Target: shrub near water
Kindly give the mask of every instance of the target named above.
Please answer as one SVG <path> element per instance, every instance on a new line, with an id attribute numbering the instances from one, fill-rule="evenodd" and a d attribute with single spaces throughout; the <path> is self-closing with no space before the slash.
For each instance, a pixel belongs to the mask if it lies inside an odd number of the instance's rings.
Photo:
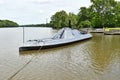
<path id="1" fill-rule="evenodd" d="M 18 27 L 19 25 L 15 22 L 8 20 L 0 20 L 0 27 Z"/>

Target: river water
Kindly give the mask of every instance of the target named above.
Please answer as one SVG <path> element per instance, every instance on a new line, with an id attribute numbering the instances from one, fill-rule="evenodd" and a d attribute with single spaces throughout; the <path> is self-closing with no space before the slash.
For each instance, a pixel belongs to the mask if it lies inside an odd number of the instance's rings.
<path id="1" fill-rule="evenodd" d="M 72 44 L 56 48 L 43 50 L 29 51 L 19 52 L 19 46 L 22 45 L 23 41 L 23 35 L 22 28 L 0 28 L 0 80 L 120 80 L 120 35 L 105 35 L 101 33 L 97 34 L 94 33 L 92 39 Z M 51 37 L 56 31 L 50 28 L 25 28 L 25 41 L 32 39 L 44 38 Z"/>

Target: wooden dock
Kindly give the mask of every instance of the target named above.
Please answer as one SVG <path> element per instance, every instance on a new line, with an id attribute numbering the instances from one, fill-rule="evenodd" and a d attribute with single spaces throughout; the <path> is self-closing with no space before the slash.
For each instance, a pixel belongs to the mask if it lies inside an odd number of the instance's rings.
<path id="1" fill-rule="evenodd" d="M 118 32 L 104 32 L 105 35 L 120 35 L 120 31 Z"/>
<path id="2" fill-rule="evenodd" d="M 88 32 L 92 33 L 104 33 L 104 29 L 102 28 L 98 29 L 93 29 Z"/>
<path id="3" fill-rule="evenodd" d="M 105 35 L 120 35 L 120 28 L 106 28 L 104 32 Z"/>

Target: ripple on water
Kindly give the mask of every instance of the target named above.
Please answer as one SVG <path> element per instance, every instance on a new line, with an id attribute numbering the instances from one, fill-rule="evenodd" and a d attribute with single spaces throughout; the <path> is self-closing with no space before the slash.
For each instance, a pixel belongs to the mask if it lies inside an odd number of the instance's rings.
<path id="1" fill-rule="evenodd" d="M 10 79 L 13 80 L 118 80 L 120 79 L 119 74 L 120 76 L 120 44 L 119 46 L 120 37 L 118 36 L 106 36 L 102 34 L 93 34 L 93 38 L 89 40 L 84 41 L 73 44 L 68 45 L 61 47 L 51 49 L 35 51 L 27 51 L 19 53 L 18 50 L 18 43 L 22 42 L 22 38 L 21 40 L 22 35 L 21 30 L 18 32 L 19 36 L 15 34 L 17 32 L 13 29 L 4 33 L 4 29 L 1 33 L 3 33 L 6 35 L 13 36 L 9 39 L 9 37 L 5 37 L 0 34 L 5 40 L 10 40 L 8 42 L 0 39 L 0 44 L 6 43 L 2 46 L 0 46 L 1 51 L 0 54 L 0 79 L 3 80 L 7 80 L 9 77 L 14 76 Z M 38 35 L 34 35 L 40 33 L 40 29 L 35 28 L 31 28 L 26 30 L 30 31 L 26 33 L 28 33 L 34 37 L 29 36 L 25 38 L 27 39 L 35 38 L 35 36 L 39 37 Z M 48 29 L 44 31 L 42 30 L 42 37 L 46 37 L 43 34 L 47 36 L 52 34 L 54 32 L 50 29 Z M 47 30 L 49 33 L 45 34 Z M 32 32 L 31 33 L 31 29 L 34 31 Z M 14 75 L 17 71 L 18 73 Z M 10 32 L 13 31 L 12 33 Z"/>

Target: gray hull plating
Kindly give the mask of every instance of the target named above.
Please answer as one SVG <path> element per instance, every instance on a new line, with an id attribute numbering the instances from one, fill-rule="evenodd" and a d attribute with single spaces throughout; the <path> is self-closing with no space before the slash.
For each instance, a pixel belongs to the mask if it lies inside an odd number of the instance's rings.
<path id="1" fill-rule="evenodd" d="M 24 45 L 25 46 L 21 46 L 19 49 L 19 51 L 31 50 L 35 50 L 44 49 L 56 47 L 61 46 L 72 43 L 88 39 L 92 37 L 92 35 L 88 33 L 83 33 L 75 29 L 67 28 L 63 28 L 57 32 L 56 35 L 51 38 L 43 39 L 32 40 L 28 40 Z"/>

